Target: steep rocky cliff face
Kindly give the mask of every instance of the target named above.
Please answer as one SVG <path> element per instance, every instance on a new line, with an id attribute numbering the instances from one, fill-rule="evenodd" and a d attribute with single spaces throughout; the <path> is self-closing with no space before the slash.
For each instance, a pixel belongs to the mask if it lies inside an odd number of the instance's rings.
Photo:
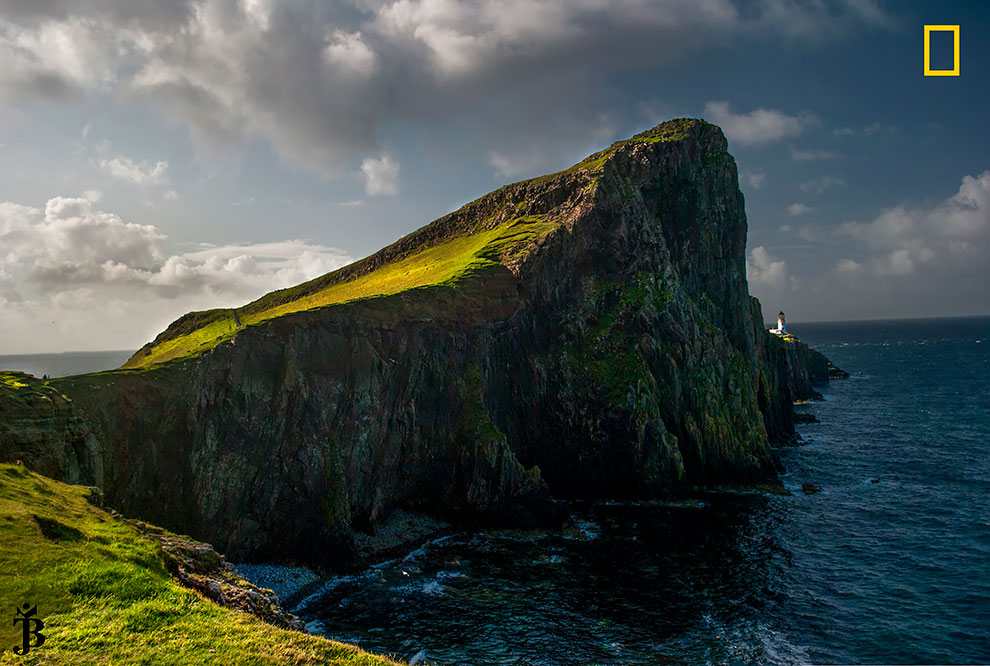
<path id="1" fill-rule="evenodd" d="M 353 553 L 352 529 L 368 529 L 397 508 L 424 510 L 450 518 L 539 519 L 547 498 L 658 498 L 689 486 L 768 480 L 775 474 L 771 445 L 793 437 L 791 402 L 811 390 L 806 358 L 767 334 L 745 279 L 746 219 L 735 166 L 721 130 L 699 120 L 672 121 L 615 145 L 566 171 L 502 188 L 429 225 L 360 263 L 265 300 L 254 310 L 284 313 L 243 327 L 238 314 L 204 313 L 179 321 L 128 364 L 140 368 L 53 381 L 82 413 L 102 446 L 103 483 L 108 503 L 121 511 L 209 541 L 233 558 L 287 558 L 329 568 L 347 562 Z M 465 269 L 403 290 L 295 312 L 285 310 L 327 292 L 369 294 L 368 283 L 385 268 L 491 237 L 499 242 L 479 243 Z"/>
<path id="2" fill-rule="evenodd" d="M 91 429 L 87 419 L 72 403 L 71 399 L 50 385 L 30 375 L 18 372 L 0 372 L 0 462 L 27 461 L 35 472 L 74 484 L 103 485 L 103 448 Z"/>

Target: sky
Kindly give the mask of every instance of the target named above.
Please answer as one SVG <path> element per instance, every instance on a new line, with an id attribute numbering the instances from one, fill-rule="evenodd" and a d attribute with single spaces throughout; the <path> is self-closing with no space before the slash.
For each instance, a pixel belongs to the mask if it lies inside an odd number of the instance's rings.
<path id="1" fill-rule="evenodd" d="M 738 165 L 748 216 L 747 276 L 768 321 L 781 308 L 792 322 L 990 314 L 990 2 L 846 0 L 339 0 L 0 0 L 0 354 L 139 348 L 185 311 L 236 306 L 349 263 L 503 184 L 565 168 L 611 143 L 673 117 L 701 117 L 722 127 Z M 924 25 L 960 25 L 959 76 L 924 76 Z M 931 69 L 953 68 L 951 32 L 931 35 Z"/>

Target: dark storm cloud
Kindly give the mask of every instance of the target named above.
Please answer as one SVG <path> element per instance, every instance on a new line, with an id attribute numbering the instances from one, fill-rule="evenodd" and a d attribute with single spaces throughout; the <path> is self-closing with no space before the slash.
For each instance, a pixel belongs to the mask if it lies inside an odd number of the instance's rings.
<path id="1" fill-rule="evenodd" d="M 139 24 L 146 29 L 163 30 L 180 26 L 186 22 L 192 13 L 193 3 L 189 0 L 3 0 L 0 4 L 0 16 L 23 23 L 70 20 L 82 17 L 103 20 L 115 25 Z"/>
<path id="2" fill-rule="evenodd" d="M 795 0 L 769 0 L 741 9 L 728 0 L 579 0 L 552 2 L 529 0 L 400 0 L 329 5 L 307 2 L 276 3 L 271 0 L 201 0 L 197 2 L 9 0 L 0 6 L 0 54 L 9 65 L 0 77 L 6 100 L 59 97 L 100 88 L 138 97 L 189 128 L 200 142 L 232 143 L 259 137 L 269 142 L 283 160 L 327 175 L 342 172 L 341 162 L 381 153 L 380 139 L 397 123 L 437 129 L 455 122 L 469 150 L 482 151 L 501 172 L 513 174 L 538 160 L 535 139 L 542 148 L 609 130 L 608 104 L 602 92 L 610 72 L 652 66 L 686 52 L 746 35 L 790 39 L 817 39 L 861 25 L 883 25 L 887 17 L 869 0 L 806 3 Z"/>

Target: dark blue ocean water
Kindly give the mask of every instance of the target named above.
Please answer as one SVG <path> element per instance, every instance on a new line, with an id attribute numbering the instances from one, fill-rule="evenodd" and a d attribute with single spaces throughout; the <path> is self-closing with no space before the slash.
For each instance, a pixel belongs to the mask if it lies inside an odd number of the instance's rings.
<path id="1" fill-rule="evenodd" d="M 709 493 L 680 505 L 574 505 L 582 529 L 566 536 L 507 531 L 456 534 L 362 573 L 330 580 L 296 610 L 329 636 L 411 660 L 437 664 L 671 664 L 990 663 L 990 318 L 791 325 L 792 332 L 818 348 L 853 376 L 824 390 L 825 401 L 804 408 L 822 421 L 800 427 L 806 445 L 780 451 L 790 495 Z M 804 494 L 803 483 L 822 487 L 821 493 Z"/>

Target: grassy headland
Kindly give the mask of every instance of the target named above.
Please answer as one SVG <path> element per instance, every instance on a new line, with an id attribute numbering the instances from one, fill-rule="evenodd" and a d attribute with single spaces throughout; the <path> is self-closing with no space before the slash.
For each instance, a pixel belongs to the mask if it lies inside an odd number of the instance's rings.
<path id="1" fill-rule="evenodd" d="M 676 141 L 684 139 L 698 121 L 683 119 L 668 122 L 611 146 L 560 172 L 505 186 L 414 232 L 369 257 L 300 285 L 272 292 L 243 307 L 189 313 L 172 324 L 153 341 L 137 352 L 122 368 L 137 369 L 199 354 L 231 339 L 240 328 L 296 312 L 338 304 L 358 299 L 385 296 L 414 288 L 454 284 L 493 264 L 507 264 L 525 257 L 541 239 L 561 225 L 561 221 L 531 210 L 526 196 L 529 190 L 558 177 L 581 172 L 588 174 L 588 185 L 593 187 L 608 161 L 626 144 Z"/>
<path id="2" fill-rule="evenodd" d="M 130 525 L 86 501 L 91 489 L 63 484 L 31 472 L 19 465 L 0 464 L 0 603 L 7 613 L 0 624 L 0 664 L 176 664 L 253 664 L 329 664 L 352 666 L 393 665 L 397 663 L 336 642 L 272 626 L 249 614 L 219 606 L 179 584 L 169 575 L 161 547 Z M 12 647 L 21 645 L 20 628 L 11 625 L 15 607 L 27 603 L 37 606 L 47 639 L 43 646 L 23 657 L 12 653 Z"/>

